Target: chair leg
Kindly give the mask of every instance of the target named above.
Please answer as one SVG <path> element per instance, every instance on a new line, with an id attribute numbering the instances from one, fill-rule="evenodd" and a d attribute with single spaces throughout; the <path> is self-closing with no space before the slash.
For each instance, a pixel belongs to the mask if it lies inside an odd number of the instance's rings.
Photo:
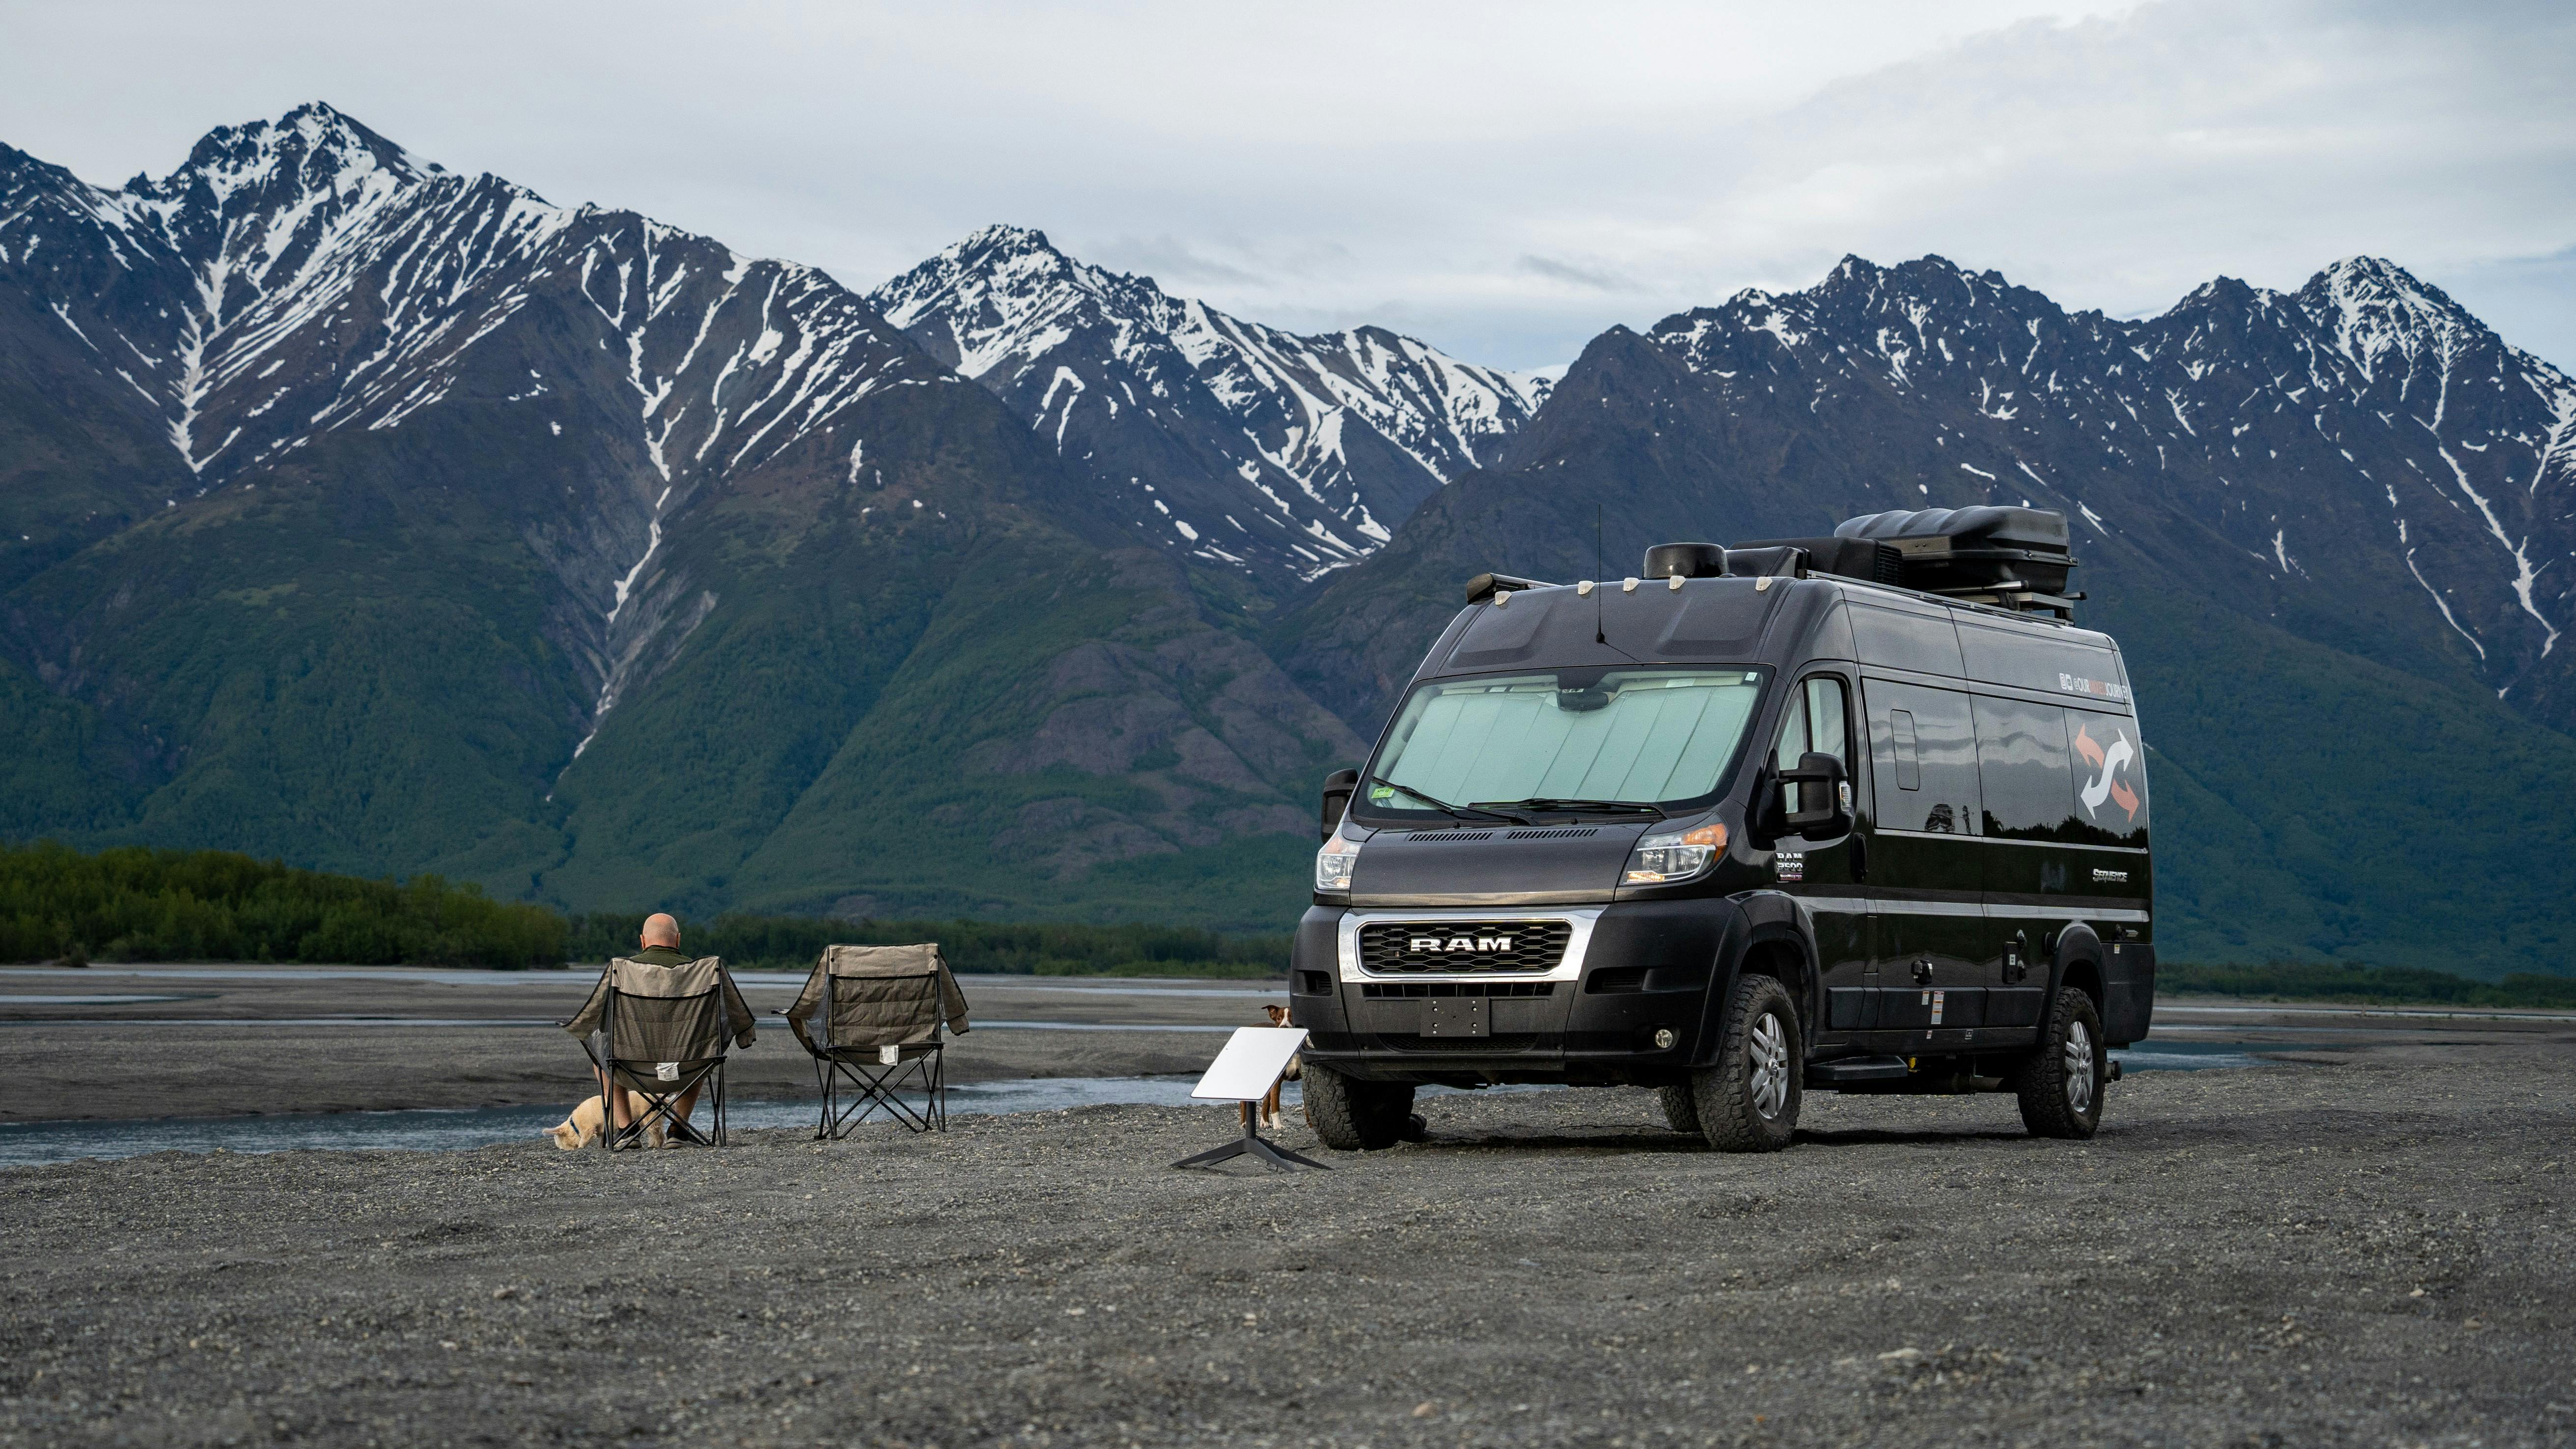
<path id="1" fill-rule="evenodd" d="M 818 1094 L 821 1100 L 821 1104 L 814 1140 L 819 1141 L 828 1140 L 834 1097 L 832 1075 L 829 1069 L 829 1063 L 818 1055 L 814 1060 L 818 1076 Z"/>

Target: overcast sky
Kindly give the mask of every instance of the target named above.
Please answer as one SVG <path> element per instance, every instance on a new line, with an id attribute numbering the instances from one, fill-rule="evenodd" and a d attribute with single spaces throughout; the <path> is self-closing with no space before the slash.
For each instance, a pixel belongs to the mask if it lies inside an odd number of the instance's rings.
<path id="1" fill-rule="evenodd" d="M 1753 287 L 1809 286 L 1847 251 L 1888 263 L 1932 252 L 2119 316 L 2157 312 L 2219 272 L 2287 289 L 2339 256 L 2382 254 L 2443 286 L 2519 345 L 2576 367 L 2576 6 L 1963 0 L 1953 3 L 1228 4 L 480 3 L 0 3 L 0 139 L 105 184 L 175 166 L 201 132 L 322 98 L 430 160 L 507 176 L 555 200 L 631 207 L 750 252 L 811 262 L 864 289 L 988 221 L 1039 226 L 1066 250 L 1261 321 L 1304 329 L 1379 321 L 1479 361 L 1526 368 L 1568 361 L 1591 335 Z"/>

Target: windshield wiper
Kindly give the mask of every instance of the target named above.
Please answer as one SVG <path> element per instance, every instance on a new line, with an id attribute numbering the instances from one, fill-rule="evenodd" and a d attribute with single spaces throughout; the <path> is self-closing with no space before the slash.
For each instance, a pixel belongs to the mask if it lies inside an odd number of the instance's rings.
<path id="1" fill-rule="evenodd" d="M 1538 810 L 1620 812 L 1647 814 L 1659 820 L 1667 817 L 1658 807 L 1647 803 L 1559 797 L 1536 797 L 1514 801 L 1494 803 Z"/>
<path id="2" fill-rule="evenodd" d="M 1527 818 L 1507 812 L 1474 806 L 1457 806 L 1428 795 L 1412 787 L 1404 786 L 1378 776 L 1369 775 L 1366 782 L 1405 793 L 1461 821 L 1468 820 L 1471 813 L 1489 818 L 1507 820 L 1524 827 L 1530 823 Z"/>

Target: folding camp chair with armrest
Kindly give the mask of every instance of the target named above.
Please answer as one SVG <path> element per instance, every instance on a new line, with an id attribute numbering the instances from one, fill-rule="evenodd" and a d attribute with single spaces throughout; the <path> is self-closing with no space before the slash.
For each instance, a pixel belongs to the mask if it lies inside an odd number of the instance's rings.
<path id="1" fill-rule="evenodd" d="M 784 1012 L 797 1038 L 814 1059 L 823 1097 L 816 1139 L 838 1139 L 880 1111 L 916 1131 L 946 1130 L 943 1023 L 962 1036 L 968 1029 L 967 1005 L 935 943 L 902 946 L 831 945 L 823 952 L 796 1003 Z M 918 1104 L 906 1098 L 907 1091 L 919 1095 Z M 844 1085 L 852 1094 L 844 1106 Z"/>
<path id="2" fill-rule="evenodd" d="M 675 1141 L 721 1146 L 726 1138 L 726 1069 L 728 1044 L 749 1047 L 757 1037 L 752 1016 L 720 958 L 708 957 L 678 965 L 664 966 L 622 958 L 611 960 L 582 1011 L 563 1026 L 582 1041 L 602 1088 L 604 1124 L 601 1140 L 607 1150 L 641 1146 L 657 1127 Z M 680 1114 L 679 1102 L 710 1085 L 710 1130 L 701 1132 Z M 631 1122 L 619 1127 L 613 1096 L 620 1087 L 641 1097 L 644 1106 Z"/>

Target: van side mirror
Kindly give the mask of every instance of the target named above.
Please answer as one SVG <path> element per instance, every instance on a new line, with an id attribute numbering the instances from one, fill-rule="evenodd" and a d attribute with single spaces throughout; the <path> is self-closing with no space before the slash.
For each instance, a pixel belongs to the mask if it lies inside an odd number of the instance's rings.
<path id="1" fill-rule="evenodd" d="M 1805 752 L 1796 770 L 1778 772 L 1779 835 L 1797 835 L 1812 841 L 1836 839 L 1851 832 L 1853 824 L 1848 778 L 1842 760 L 1825 752 Z"/>
<path id="2" fill-rule="evenodd" d="M 1323 785 L 1320 813 L 1320 838 L 1329 839 L 1339 825 L 1358 786 L 1359 775 L 1356 769 L 1342 769 L 1329 774 Z"/>

